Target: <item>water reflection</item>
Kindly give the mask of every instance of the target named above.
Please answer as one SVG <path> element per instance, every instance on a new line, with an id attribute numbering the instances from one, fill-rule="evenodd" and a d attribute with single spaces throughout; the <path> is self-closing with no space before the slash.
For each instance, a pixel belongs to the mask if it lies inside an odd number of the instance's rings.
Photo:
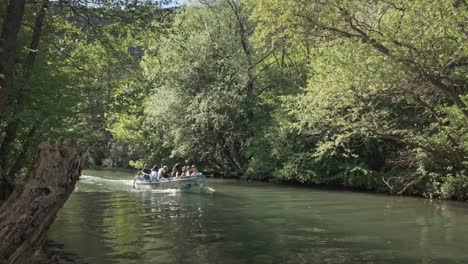
<path id="1" fill-rule="evenodd" d="M 132 190 L 125 177 L 106 175 L 105 181 L 100 182 L 98 174 L 81 184 L 79 189 L 68 201 L 49 233 L 49 237 L 64 246 L 58 251 L 69 252 L 80 256 L 78 263 L 280 263 L 468 263 L 468 255 L 464 246 L 468 241 L 464 234 L 468 231 L 468 209 L 464 204 L 428 201 L 420 199 L 392 197 L 343 192 L 329 192 L 300 188 L 279 187 L 261 184 L 245 184 L 229 181 L 213 181 L 209 184 L 219 191 L 215 196 L 211 196 L 174 192 L 137 192 Z M 98 183 L 106 185 L 101 193 Z"/>

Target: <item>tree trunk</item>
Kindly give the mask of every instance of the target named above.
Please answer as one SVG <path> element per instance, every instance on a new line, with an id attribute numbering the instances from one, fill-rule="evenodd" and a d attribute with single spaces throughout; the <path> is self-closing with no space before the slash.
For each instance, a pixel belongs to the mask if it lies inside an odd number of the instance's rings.
<path id="1" fill-rule="evenodd" d="M 8 5 L 6 18 L 5 18 L 2 32 L 0 38 L 0 115 L 3 115 L 7 107 L 8 101 L 8 97 L 10 93 L 13 76 L 16 55 L 17 41 L 17 36 L 20 29 L 21 23 L 23 17 L 25 4 L 25 0 L 10 0 Z"/>
<path id="2" fill-rule="evenodd" d="M 58 211 L 63 205 L 73 190 L 82 170 L 82 157 L 75 143 L 60 140 L 53 144 L 41 143 L 31 170 L 23 188 L 17 189 L 0 208 L 0 263 L 10 264 L 15 263 L 31 263 L 31 259 L 37 255 L 45 238 L 46 231 L 53 222 Z"/>

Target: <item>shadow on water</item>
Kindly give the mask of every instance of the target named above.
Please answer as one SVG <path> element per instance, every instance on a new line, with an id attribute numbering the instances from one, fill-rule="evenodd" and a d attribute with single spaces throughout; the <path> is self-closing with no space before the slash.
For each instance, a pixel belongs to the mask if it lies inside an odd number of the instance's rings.
<path id="1" fill-rule="evenodd" d="M 135 191 L 131 186 L 132 174 L 111 176 L 88 172 L 60 213 L 49 233 L 49 238 L 62 246 L 56 250 L 80 256 L 77 263 L 278 263 L 467 263 L 468 254 L 463 246 L 468 240 L 464 235 L 468 232 L 468 207 L 444 202 L 433 202 L 421 199 L 377 196 L 366 194 L 293 188 L 254 183 L 250 184 L 224 180 L 210 180 L 209 184 L 218 191 L 214 196 L 168 191 Z"/>
<path id="2" fill-rule="evenodd" d="M 77 254 L 65 251 L 64 249 L 64 245 L 60 243 L 55 242 L 51 240 L 47 240 L 44 246 L 44 250 L 42 259 L 40 259 L 38 263 L 41 264 L 57 263 L 66 264 L 77 264 L 75 263 L 88 264 L 83 261 Z"/>

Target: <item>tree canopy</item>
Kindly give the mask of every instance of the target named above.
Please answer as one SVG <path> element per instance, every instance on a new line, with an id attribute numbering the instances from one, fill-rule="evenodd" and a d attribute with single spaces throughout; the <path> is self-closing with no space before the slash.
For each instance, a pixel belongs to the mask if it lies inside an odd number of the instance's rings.
<path id="1" fill-rule="evenodd" d="M 87 152 L 88 166 L 141 167 L 144 163 L 169 164 L 178 162 L 199 164 L 204 171 L 228 177 L 344 186 L 368 190 L 442 198 L 468 199 L 468 81 L 468 10 L 467 1 L 391 0 L 362 1 L 352 0 L 300 0 L 287 2 L 276 0 L 242 0 L 200 1 L 183 6 L 164 7 L 171 1 L 102 1 L 98 4 L 85 4 L 80 1 L 50 1 L 25 2 L 22 24 L 3 19 L 2 47 L 16 42 L 15 66 L 0 69 L 11 83 L 8 101 L 1 113 L 0 129 L 0 160 L 2 180 L 19 183 L 39 142 L 64 136 L 78 139 Z M 0 5 L 1 14 L 11 14 L 16 8 L 11 1 Z M 15 41 L 13 31 L 5 30 L 16 26 L 19 32 Z M 11 48 L 2 50 L 1 57 L 13 53 Z"/>

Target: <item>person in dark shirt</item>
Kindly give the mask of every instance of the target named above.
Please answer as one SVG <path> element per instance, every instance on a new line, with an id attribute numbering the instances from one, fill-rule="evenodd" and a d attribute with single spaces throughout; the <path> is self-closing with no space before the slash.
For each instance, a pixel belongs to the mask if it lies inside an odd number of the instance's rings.
<path id="1" fill-rule="evenodd" d="M 142 172 L 145 174 L 149 174 L 147 175 L 151 174 L 151 169 L 147 166 L 149 165 L 145 164 L 142 170 Z"/>

